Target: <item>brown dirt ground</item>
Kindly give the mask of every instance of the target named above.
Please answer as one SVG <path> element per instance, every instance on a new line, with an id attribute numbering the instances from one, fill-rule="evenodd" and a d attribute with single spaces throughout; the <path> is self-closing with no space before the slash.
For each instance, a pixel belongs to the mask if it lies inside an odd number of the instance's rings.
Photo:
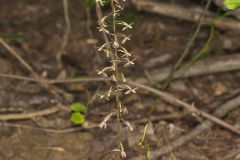
<path id="1" fill-rule="evenodd" d="M 9 40 L 8 43 L 15 47 L 18 52 L 34 69 L 38 73 L 50 78 L 71 78 L 81 76 L 96 76 L 95 70 L 105 64 L 99 61 L 91 45 L 87 43 L 88 36 L 86 26 L 86 13 L 80 1 L 70 1 L 70 15 L 72 27 L 69 43 L 62 58 L 64 69 L 58 69 L 55 57 L 61 43 L 65 28 L 62 4 L 60 0 L 40 0 L 36 1 L 28 0 L 0 0 L 0 35 L 21 34 L 28 38 L 24 40 Z M 49 133 L 36 129 L 13 128 L 8 126 L 0 126 L 0 160 L 93 160 L 112 159 L 111 150 L 115 147 L 114 134 L 116 128 L 111 121 L 107 130 L 94 129 L 60 134 Z M 161 73 L 161 67 L 175 63 L 183 51 L 190 36 L 194 30 L 195 24 L 171 18 L 136 11 L 130 8 L 135 14 L 135 21 L 132 40 L 127 46 L 137 59 L 136 65 L 127 71 L 127 75 L 133 78 L 146 77 L 142 69 L 154 70 L 158 69 Z M 177 97 L 189 103 L 195 102 L 202 110 L 211 112 L 216 108 L 216 104 L 220 104 L 240 91 L 240 71 L 224 73 L 177 80 L 172 83 L 168 90 Z M 192 140 L 172 153 L 161 158 L 165 160 L 177 159 L 182 160 L 218 160 L 236 150 L 240 150 L 240 138 L 225 129 L 215 126 Z M 123 100 L 129 108 L 130 113 L 127 117 L 134 125 L 135 131 L 124 137 L 125 142 L 129 149 L 127 149 L 128 157 L 142 153 L 135 145 L 141 136 L 144 126 L 148 122 L 147 118 L 152 116 L 156 117 L 176 113 L 182 115 L 184 111 L 164 102 L 157 97 L 139 89 L 138 94 L 127 97 Z M 16 113 L 37 110 L 48 107 L 52 102 L 52 96 L 44 89 L 37 84 L 19 80 L 0 78 L 0 109 L 10 109 Z M 182 134 L 188 132 L 199 123 L 194 117 L 188 115 L 162 120 L 154 120 L 150 129 L 153 133 L 149 133 L 149 142 L 152 149 L 161 146 L 166 146 L 168 142 Z M 217 30 L 214 40 L 206 57 L 225 55 L 239 51 L 240 47 L 238 43 L 239 37 L 230 31 Z M 18 124 L 45 128 L 62 129 L 76 126 L 69 121 L 69 113 L 58 113 L 56 114 L 29 120 L 14 121 L 8 122 Z M 80 101 L 88 104 L 88 92 L 92 95 L 98 90 L 106 88 L 107 83 L 88 83 L 66 84 L 57 86 L 74 96 L 74 101 Z M 31 77 L 24 67 L 0 45 L 0 73 L 21 75 Z M 114 105 L 113 101 L 108 102 L 96 100 L 91 105 L 88 115 L 88 121 L 98 123 L 108 114 L 110 108 Z M 190 53 L 195 53 L 201 48 L 208 37 L 209 27 L 203 27 Z M 240 128 L 240 109 L 228 114 L 224 120 Z M 161 62 L 153 67 L 149 66 L 151 60 L 164 55 L 170 57 L 165 61 Z M 97 39 L 101 39 L 101 35 L 96 31 L 95 14 L 93 10 L 91 29 Z M 142 119 L 147 119 L 141 123 L 133 123 Z M 5 111 L 0 114 L 5 114 L 11 111 Z M 227 159 L 233 160 L 236 155 Z M 228 42 L 233 45 L 223 45 Z"/>

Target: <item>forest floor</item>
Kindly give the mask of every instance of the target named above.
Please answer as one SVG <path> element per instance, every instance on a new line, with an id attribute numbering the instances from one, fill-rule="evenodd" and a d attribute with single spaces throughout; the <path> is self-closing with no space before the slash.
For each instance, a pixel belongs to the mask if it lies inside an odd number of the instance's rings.
<path id="1" fill-rule="evenodd" d="M 36 1 L 28 0 L 0 0 L 0 36 L 3 40 L 0 46 L 0 160 L 111 160 L 114 154 L 111 150 L 115 148 L 116 141 L 114 136 L 117 130 L 114 124 L 114 120 L 110 121 L 106 129 L 99 129 L 98 125 L 114 108 L 114 100 L 106 101 L 99 99 L 96 95 L 100 92 L 106 91 L 111 83 L 102 81 L 69 82 L 48 84 L 44 81 L 30 81 L 42 77 L 54 80 L 62 80 L 67 79 L 97 77 L 96 70 L 106 65 L 106 60 L 102 59 L 101 55 L 97 55 L 91 42 L 96 42 L 97 47 L 104 41 L 97 29 L 95 9 L 90 12 L 92 19 L 88 19 L 81 1 L 69 1 L 71 29 L 67 46 L 63 51 L 62 62 L 62 68 L 57 64 L 56 55 L 60 48 L 66 27 L 64 19 L 62 3 L 58 0 L 40 0 Z M 144 154 L 141 148 L 136 145 L 142 136 L 145 125 L 149 122 L 147 137 L 153 155 L 152 159 L 173 160 L 235 160 L 240 159 L 240 139 L 239 135 L 218 124 L 214 125 L 209 121 L 210 125 L 193 136 L 189 135 L 205 122 L 205 117 L 194 115 L 186 109 L 170 103 L 146 89 L 138 88 L 137 93 L 123 98 L 123 102 L 129 109 L 129 114 L 125 117 L 135 127 L 133 132 L 123 130 L 123 140 L 128 159 L 142 159 L 135 157 Z M 211 114 L 224 104 L 239 96 L 240 92 L 240 59 L 239 55 L 240 49 L 240 31 L 233 30 L 216 27 L 212 40 L 201 58 L 187 68 L 195 67 L 196 73 L 185 76 L 181 76 L 171 82 L 166 92 L 204 112 Z M 126 46 L 131 51 L 136 59 L 136 64 L 126 71 L 126 76 L 135 82 L 143 83 L 156 89 L 160 90 L 159 86 L 163 84 L 170 69 L 178 60 L 182 54 L 198 23 L 188 21 L 177 18 L 137 10 L 132 4 L 127 7 L 127 11 L 134 20 L 134 27 L 131 40 Z M 83 127 L 73 124 L 70 120 L 71 111 L 67 108 L 72 102 L 81 102 L 89 106 L 86 122 Z M 195 41 L 183 63 L 188 64 L 203 47 L 208 39 L 211 32 L 211 25 L 203 25 Z M 220 116 L 222 120 L 240 131 L 240 103 L 237 103 L 235 108 Z M 172 148 L 172 142 L 183 136 L 191 137 L 178 147 Z M 204 4 L 185 0 L 182 4 L 187 8 L 193 6 L 204 8 Z M 59 100 L 67 107 L 57 110 L 56 106 Z M 157 158 L 158 154 L 154 157 L 155 153 L 164 149 L 169 151 Z M 17 58 L 8 47 L 12 48 L 22 58 Z M 213 5 L 209 9 L 216 14 L 218 8 Z M 28 113 L 38 113 L 45 110 L 46 113 L 29 116 Z M 215 66 L 219 71 L 211 70 L 211 65 Z M 88 36 L 89 29 L 93 33 L 93 37 Z M 104 7 L 104 13 L 108 12 L 110 8 Z M 29 64 L 30 68 L 25 64 L 20 60 L 23 60 Z M 29 79 L 24 80 L 18 77 L 25 77 Z M 89 20 L 90 28 L 86 27 Z M 227 62 L 231 63 L 222 68 Z M 237 21 L 233 16 L 229 18 Z M 60 94 L 60 98 L 56 95 Z"/>

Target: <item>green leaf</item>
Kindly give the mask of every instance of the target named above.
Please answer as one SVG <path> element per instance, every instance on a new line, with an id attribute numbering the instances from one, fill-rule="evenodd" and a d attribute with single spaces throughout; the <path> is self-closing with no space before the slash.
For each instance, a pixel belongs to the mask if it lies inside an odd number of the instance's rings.
<path id="1" fill-rule="evenodd" d="M 124 11 L 117 19 L 119 21 L 123 21 L 129 24 L 133 23 L 135 18 L 135 13 L 129 10 L 128 11 Z"/>
<path id="2" fill-rule="evenodd" d="M 70 106 L 72 111 L 81 112 L 85 112 L 87 108 L 88 107 L 83 104 L 78 102 L 71 104 L 71 106 Z"/>
<path id="3" fill-rule="evenodd" d="M 150 148 L 149 144 L 147 144 L 147 148 L 146 153 L 147 160 L 150 160 Z"/>
<path id="4" fill-rule="evenodd" d="M 80 125 L 84 123 L 85 121 L 86 120 L 84 115 L 83 115 L 79 112 L 74 112 L 74 114 L 73 112 L 70 118 L 70 119 L 73 123 L 78 124 Z"/>
<path id="5" fill-rule="evenodd" d="M 211 44 L 214 38 L 215 32 L 215 28 L 213 24 L 211 27 L 210 34 L 208 39 L 204 45 L 199 52 L 195 53 L 197 54 L 193 56 L 193 57 L 188 64 L 191 65 L 195 62 L 199 60 L 204 57 L 204 56 L 207 52 L 208 51 Z"/>
<path id="6" fill-rule="evenodd" d="M 148 122 L 145 126 L 143 135 L 139 143 L 138 142 L 138 146 L 139 144 L 140 146 L 144 144 L 146 136 L 148 126 Z"/>
<path id="7" fill-rule="evenodd" d="M 224 2 L 227 8 L 233 10 L 239 7 L 240 7 L 240 0 L 225 0 Z"/>

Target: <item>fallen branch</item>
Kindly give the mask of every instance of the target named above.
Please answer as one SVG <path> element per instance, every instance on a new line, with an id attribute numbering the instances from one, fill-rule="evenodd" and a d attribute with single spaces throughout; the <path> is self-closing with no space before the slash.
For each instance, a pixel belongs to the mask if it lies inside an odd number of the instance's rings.
<path id="1" fill-rule="evenodd" d="M 205 118 L 227 129 L 238 135 L 240 135 L 240 130 L 239 130 L 231 125 L 216 117 L 210 114 L 205 112 L 195 108 L 198 108 L 196 107 L 188 104 L 176 98 L 172 95 L 168 93 L 164 92 L 161 91 L 145 85 L 130 81 L 128 83 L 135 86 L 149 91 L 159 96 L 165 101 L 176 106 L 180 106 L 190 111 L 195 114 L 200 115 Z M 240 96 L 235 100 L 234 98 L 234 101 L 231 101 L 231 105 L 233 103 L 235 104 L 233 106 L 229 105 L 229 107 L 235 107 L 235 105 L 240 105 Z M 225 110 L 222 109 L 222 110 L 223 114 Z M 219 110 L 218 112 L 220 112 Z"/>
<path id="2" fill-rule="evenodd" d="M 147 12 L 156 13 L 158 14 L 181 19 L 188 21 L 195 22 L 199 22 L 204 11 L 204 10 L 200 8 L 192 7 L 187 8 L 179 5 L 173 4 L 169 4 L 161 2 L 156 2 L 149 0 L 132 0 L 133 3 L 138 10 L 142 10 Z M 229 30 L 240 31 L 240 22 L 237 21 L 229 18 L 222 18 L 214 22 L 214 25 L 218 28 L 226 30 Z M 209 12 L 208 12 L 206 17 L 203 23 L 205 25 L 212 25 L 212 23 L 214 18 L 214 14 Z"/>
<path id="3" fill-rule="evenodd" d="M 31 126 L 19 124 L 15 124 L 6 122 L 2 122 L 4 123 L 0 123 L 0 126 L 11 127 L 25 129 L 39 130 L 45 132 L 50 133 L 61 134 L 73 132 L 77 131 L 81 131 L 89 129 L 91 129 L 99 127 L 99 124 L 92 123 L 88 122 L 85 122 L 82 126 L 78 127 L 75 127 L 60 129 L 45 128 L 39 127 Z"/>
<path id="4" fill-rule="evenodd" d="M 36 111 L 27 113 L 23 113 L 7 114 L 0 114 L 0 121 L 15 120 L 30 119 L 36 117 L 49 115 L 57 112 L 61 109 L 60 108 L 59 106 L 54 106 L 56 107 L 53 107 L 41 110 L 42 111 Z"/>
<path id="5" fill-rule="evenodd" d="M 191 66 L 187 64 L 185 65 L 175 73 L 173 77 L 174 79 L 185 78 L 203 75 L 209 74 L 213 74 L 218 73 L 231 71 L 240 70 L 240 54 L 236 52 L 236 54 L 224 56 L 220 56 L 212 58 L 204 59 L 200 61 L 197 62 Z M 152 79 L 156 81 L 162 81 L 166 80 L 169 75 L 171 71 L 171 66 L 156 70 L 150 73 Z M 138 81 L 142 83 L 145 83 L 146 79 L 139 79 Z"/>
<path id="6" fill-rule="evenodd" d="M 83 78 L 67 79 L 60 79 L 46 80 L 45 78 L 45 82 L 49 83 L 50 84 L 58 84 L 71 83 L 88 82 L 106 81 L 108 81 L 111 79 L 107 78 L 92 78 L 86 77 L 88 78 Z M 0 77 L 5 78 L 16 79 L 26 81 L 40 83 L 41 81 L 40 79 L 32 78 L 27 77 L 23 76 L 8 74 L 0 73 Z"/>

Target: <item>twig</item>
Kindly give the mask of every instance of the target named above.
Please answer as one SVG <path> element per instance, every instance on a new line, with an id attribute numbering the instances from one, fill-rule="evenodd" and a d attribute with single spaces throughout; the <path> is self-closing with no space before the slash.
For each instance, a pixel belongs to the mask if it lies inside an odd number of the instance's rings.
<path id="1" fill-rule="evenodd" d="M 12 127 L 25 129 L 29 129 L 40 130 L 44 132 L 59 134 L 62 134 L 72 132 L 84 130 L 88 129 L 92 129 L 98 127 L 98 124 L 96 124 L 89 126 L 84 126 L 84 125 L 80 127 L 76 127 L 61 129 L 60 129 L 44 128 L 32 126 L 17 124 L 10 123 L 5 122 L 1 123 L 0 122 L 0 126 Z"/>
<path id="2" fill-rule="evenodd" d="M 174 79 L 185 78 L 203 75 L 210 74 L 220 73 L 230 71 L 240 70 L 240 57 L 239 53 L 229 55 L 221 56 L 200 60 L 196 62 L 190 67 L 187 65 L 183 65 L 183 66 L 180 70 L 175 73 L 173 77 Z M 169 75 L 170 70 L 171 72 L 171 67 L 167 66 L 168 67 L 161 68 L 151 72 L 151 76 L 153 80 L 158 81 L 164 81 Z M 142 79 L 138 79 L 139 82 L 143 83 L 147 80 Z"/>
<path id="3" fill-rule="evenodd" d="M 0 121 L 14 120 L 29 119 L 39 116 L 43 116 L 55 113 L 59 111 L 60 109 L 60 107 L 59 106 L 55 106 L 50 108 L 49 108 L 41 110 L 41 111 L 30 112 L 28 113 L 24 113 L 8 114 L 0 114 Z"/>
<path id="4" fill-rule="evenodd" d="M 152 58 L 146 59 L 144 64 L 143 64 L 146 68 L 151 69 L 157 67 L 161 65 L 162 66 L 169 62 L 170 62 L 170 60 L 175 56 L 172 54 L 165 53 L 165 54 L 157 56 Z"/>
<path id="5" fill-rule="evenodd" d="M 198 109 L 196 109 L 196 107 L 192 105 L 190 105 L 176 98 L 170 94 L 150 87 L 143 84 L 140 84 L 135 82 L 129 81 L 128 83 L 135 86 L 149 91 L 159 96 L 165 101 L 169 103 L 177 106 L 181 106 L 195 114 L 200 115 L 205 118 L 217 124 L 222 127 L 227 129 L 238 135 L 240 135 L 240 131 L 231 125 L 216 117 L 212 115 Z M 238 104 L 240 104 L 240 97 L 234 101 L 231 101 L 231 103 Z M 235 107 L 234 105 L 233 107 Z M 218 112 L 220 112 L 219 110 Z"/>
<path id="6" fill-rule="evenodd" d="M 170 149 L 167 147 L 157 148 L 156 150 L 152 151 L 151 152 L 152 159 L 157 159 L 157 157 L 161 156 L 168 153 L 173 150 L 183 145 L 192 139 L 206 130 L 210 128 L 214 125 L 213 121 L 207 120 L 205 120 L 191 131 L 188 133 L 178 138 L 170 143 L 171 149 Z M 216 110 L 213 114 L 213 115 L 218 117 L 221 118 L 233 110 L 239 107 L 240 101 L 240 96 L 238 96 L 228 101 L 216 109 Z M 136 157 L 132 159 L 135 160 L 142 160 L 142 157 Z M 236 130 L 238 131 L 233 133 L 237 133 L 239 135 L 240 131 Z"/>
<path id="7" fill-rule="evenodd" d="M 21 112 L 24 110 L 21 108 L 11 108 L 7 107 L 9 108 L 5 107 L 7 108 L 0 108 L 0 113 L 3 112 Z"/>
<path id="8" fill-rule="evenodd" d="M 3 78 L 8 78 L 12 79 L 25 80 L 31 82 L 40 82 L 40 80 L 38 79 L 28 77 L 16 75 L 8 74 L 0 73 L 0 77 Z"/>
<path id="9" fill-rule="evenodd" d="M 110 80 L 110 78 L 93 78 L 85 77 L 87 78 L 83 78 L 67 79 L 60 79 L 46 80 L 45 78 L 45 82 L 49 83 L 50 84 L 58 84 L 71 83 L 88 82 L 106 81 L 108 81 Z M 31 78 L 23 76 L 8 74 L 6 74 L 0 73 L 0 77 L 5 78 L 15 79 L 28 81 L 31 82 L 36 82 L 38 83 L 42 81 L 39 79 Z"/>
<path id="10" fill-rule="evenodd" d="M 94 78 L 86 77 L 87 78 L 82 78 L 76 79 L 78 78 L 73 79 L 69 79 L 57 80 L 49 80 L 49 83 L 52 84 L 58 84 L 71 83 L 86 82 L 100 82 L 109 81 L 112 79 L 110 78 L 96 78 L 98 77 Z"/>
<path id="11" fill-rule="evenodd" d="M 155 2 L 151 0 L 132 0 L 133 4 L 135 5 L 137 9 L 149 12 L 167 16 L 182 19 L 188 21 L 195 22 L 199 22 L 201 16 L 204 11 L 200 8 L 192 7 L 187 8 L 179 5 L 176 5 L 159 2 Z M 223 18 L 214 22 L 214 25 L 218 28 L 225 30 L 237 31 L 236 32 L 236 33 L 240 31 L 240 22 L 237 21 L 230 18 Z M 209 12 L 208 12 L 206 17 L 203 23 L 205 25 L 211 25 L 213 21 L 214 14 Z"/>
<path id="12" fill-rule="evenodd" d="M 56 56 L 57 62 L 60 67 L 62 65 L 61 62 L 62 53 L 66 46 L 67 46 L 69 38 L 69 36 L 71 29 L 71 25 L 70 21 L 69 14 L 68 0 L 63 0 L 64 13 L 64 17 L 66 25 L 66 30 L 64 34 L 61 46 Z"/>
<path id="13" fill-rule="evenodd" d="M 173 67 L 163 87 L 164 89 L 168 87 L 169 83 L 172 81 L 173 77 L 173 76 L 176 71 L 180 66 L 187 55 L 188 55 L 191 48 L 195 40 L 196 39 L 199 32 L 204 21 L 205 16 L 211 3 L 211 0 L 207 0 L 207 3 L 205 7 L 204 11 L 202 15 L 195 31 L 187 45 L 186 48 L 185 48 L 183 53 L 177 62 Z"/>
<path id="14" fill-rule="evenodd" d="M 16 51 L 1 38 L 0 37 L 0 42 L 3 47 L 7 50 L 8 50 L 10 54 L 16 58 L 26 69 L 36 77 L 37 77 L 37 73 L 35 73 L 32 67 L 20 56 L 19 55 Z"/>

